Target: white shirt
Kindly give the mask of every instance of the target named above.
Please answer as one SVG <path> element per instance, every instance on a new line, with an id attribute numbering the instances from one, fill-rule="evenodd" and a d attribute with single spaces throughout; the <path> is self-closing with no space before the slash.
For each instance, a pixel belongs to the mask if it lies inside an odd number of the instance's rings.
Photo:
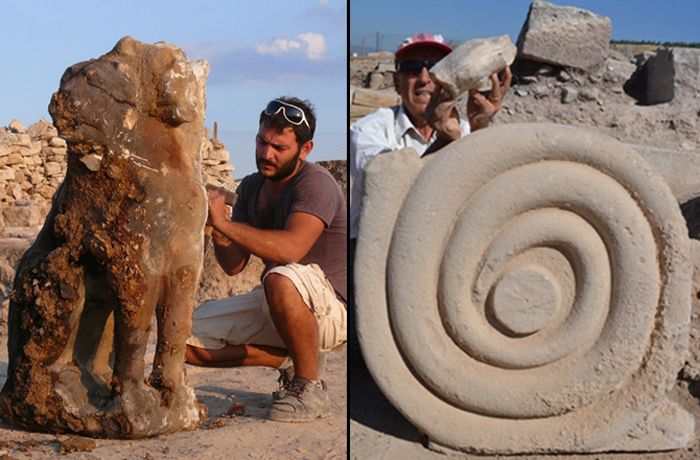
<path id="1" fill-rule="evenodd" d="M 412 123 L 402 105 L 386 108 L 382 108 L 360 119 L 350 127 L 350 148 L 349 152 L 350 160 L 351 189 L 350 200 L 350 238 L 357 238 L 362 195 L 364 168 L 369 161 L 377 155 L 409 147 L 413 148 L 419 156 L 423 155 L 429 145 L 435 141 L 437 134 L 435 131 L 427 142 Z M 460 128 L 463 136 L 469 133 L 469 124 L 460 119 Z"/>

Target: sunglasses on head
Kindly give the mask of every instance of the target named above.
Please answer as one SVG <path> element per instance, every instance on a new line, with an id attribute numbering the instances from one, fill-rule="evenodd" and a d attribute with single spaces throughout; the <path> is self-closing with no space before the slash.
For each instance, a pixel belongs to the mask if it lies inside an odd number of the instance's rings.
<path id="1" fill-rule="evenodd" d="M 268 103 L 264 113 L 269 116 L 277 115 L 281 110 L 285 119 L 290 123 L 297 126 L 301 125 L 303 122 L 310 130 L 310 127 L 305 115 L 304 111 L 300 108 L 294 105 L 276 99 Z"/>
<path id="2" fill-rule="evenodd" d="M 439 61 L 433 60 L 407 60 L 405 61 L 400 61 L 397 65 L 397 72 L 402 73 L 419 73 L 422 69 L 424 67 L 429 70 Z"/>

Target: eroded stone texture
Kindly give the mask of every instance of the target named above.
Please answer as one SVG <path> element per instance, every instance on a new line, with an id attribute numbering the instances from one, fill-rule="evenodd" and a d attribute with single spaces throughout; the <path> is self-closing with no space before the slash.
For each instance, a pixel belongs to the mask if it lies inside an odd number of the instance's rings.
<path id="1" fill-rule="evenodd" d="M 603 63 L 607 56 L 612 28 L 610 19 L 582 9 L 568 6 L 561 6 L 542 1 L 536 0 L 531 4 L 526 21 L 520 33 L 517 44 L 519 56 L 531 60 L 553 64 L 560 66 L 571 67 L 587 70 L 594 68 Z"/>
<path id="2" fill-rule="evenodd" d="M 491 89 L 490 75 L 499 72 L 512 63 L 516 54 L 516 49 L 506 34 L 502 36 L 485 39 L 472 39 L 455 48 L 450 54 L 438 62 L 431 70 L 431 76 L 438 83 L 454 98 L 471 89 L 477 89 L 481 91 Z"/>
<path id="3" fill-rule="evenodd" d="M 25 428 L 54 432 L 70 432 L 99 437 L 135 438 L 197 427 L 205 412 L 184 380 L 184 347 L 191 328 L 191 315 L 202 262 L 203 229 L 206 217 L 206 202 L 200 168 L 205 101 L 204 88 L 208 67 L 206 62 L 190 63 L 180 49 L 168 44 L 146 45 L 126 36 L 108 53 L 98 59 L 75 64 L 64 72 L 58 92 L 53 95 L 49 109 L 59 133 L 68 144 L 68 168 L 65 180 L 54 196 L 52 207 L 34 245 L 25 253 L 18 267 L 9 311 L 9 375 L 0 395 L 0 414 L 6 422 Z M 153 313 L 157 312 L 158 340 L 152 373 L 146 379 L 144 357 Z"/>
<path id="4" fill-rule="evenodd" d="M 606 136 L 581 129 L 550 124 L 510 124 L 479 131 L 422 160 L 411 151 L 381 155 L 368 164 L 355 271 L 358 335 L 367 366 L 387 398 L 428 437 L 433 448 L 497 454 L 666 450 L 685 447 L 694 433 L 694 418 L 667 397 L 684 362 L 688 341 L 691 295 L 690 241 L 676 200 L 663 179 L 633 150 Z"/>

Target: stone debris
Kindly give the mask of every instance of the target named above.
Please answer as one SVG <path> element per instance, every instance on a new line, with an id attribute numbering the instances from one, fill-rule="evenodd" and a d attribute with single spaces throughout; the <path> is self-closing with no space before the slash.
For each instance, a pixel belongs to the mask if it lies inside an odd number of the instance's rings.
<path id="1" fill-rule="evenodd" d="M 602 64 L 607 56 L 612 29 L 612 24 L 609 18 L 575 7 L 555 5 L 544 1 L 535 0 L 531 4 L 527 19 L 520 33 L 517 43 L 519 57 L 531 60 L 553 64 L 557 66 L 570 67 L 585 70 L 594 68 Z"/>

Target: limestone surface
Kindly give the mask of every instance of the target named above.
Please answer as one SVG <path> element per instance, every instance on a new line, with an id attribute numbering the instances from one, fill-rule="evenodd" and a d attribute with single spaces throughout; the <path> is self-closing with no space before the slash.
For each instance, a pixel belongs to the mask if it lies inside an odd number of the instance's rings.
<path id="1" fill-rule="evenodd" d="M 527 19 L 520 33 L 517 44 L 519 57 L 566 67 L 572 67 L 585 70 L 593 68 L 603 63 L 607 56 L 612 27 L 610 19 L 583 9 L 567 6 L 561 6 L 542 1 L 536 0 L 531 4 Z"/>
<path id="2" fill-rule="evenodd" d="M 60 433 L 71 432 L 94 437 L 136 438 L 197 427 L 205 413 L 185 380 L 183 367 L 185 343 L 191 329 L 191 316 L 202 263 L 203 230 L 206 217 L 206 199 L 200 170 L 205 104 L 204 86 L 209 66 L 204 62 L 190 62 L 178 47 L 161 43 L 149 46 L 126 36 L 108 53 L 97 59 L 75 64 L 66 70 L 48 108 L 59 134 L 67 143 L 67 175 L 53 198 L 52 207 L 34 244 L 23 256 L 17 268 L 8 320 L 9 365 L 6 382 L 0 394 L 0 414 L 6 422 L 23 428 Z M 154 312 L 157 317 L 157 348 L 151 373 L 147 377 L 144 355 Z"/>
<path id="3" fill-rule="evenodd" d="M 469 40 L 456 48 L 448 55 L 437 63 L 431 70 L 431 77 L 448 92 L 453 99 L 470 89 L 487 90 L 491 89 L 489 78 L 491 74 L 499 72 L 512 63 L 516 54 L 516 49 L 507 35 L 485 39 L 475 39 Z"/>
<path id="4" fill-rule="evenodd" d="M 503 125 L 479 131 L 422 160 L 410 150 L 381 155 L 368 164 L 355 271 L 358 336 L 365 361 L 379 388 L 401 413 L 429 437 L 432 448 L 496 454 L 669 450 L 684 447 L 693 439 L 694 418 L 667 397 L 684 362 L 688 343 L 692 285 L 689 237 L 677 201 L 665 181 L 632 149 L 606 136 L 578 128 L 543 123 Z"/>

